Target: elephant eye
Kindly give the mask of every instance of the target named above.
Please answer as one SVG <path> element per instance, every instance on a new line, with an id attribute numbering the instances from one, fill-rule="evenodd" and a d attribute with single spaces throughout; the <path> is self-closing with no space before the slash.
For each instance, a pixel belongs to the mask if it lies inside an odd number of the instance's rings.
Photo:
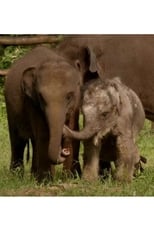
<path id="1" fill-rule="evenodd" d="M 68 94 L 67 92 L 66 99 L 68 103 L 74 98 L 74 92 L 69 92 Z"/>

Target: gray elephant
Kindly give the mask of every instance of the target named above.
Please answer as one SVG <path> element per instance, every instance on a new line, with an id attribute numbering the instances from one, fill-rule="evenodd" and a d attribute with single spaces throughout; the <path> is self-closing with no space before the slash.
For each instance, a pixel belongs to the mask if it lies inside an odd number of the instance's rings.
<path id="1" fill-rule="evenodd" d="M 13 170 L 17 168 L 24 170 L 23 161 L 24 150 L 30 139 L 31 140 L 33 152 L 32 165 L 31 171 L 36 177 L 38 181 L 40 181 L 51 176 L 51 166 L 56 164 L 65 163 L 70 158 L 76 165 L 74 169 L 80 173 L 80 167 L 78 157 L 79 141 L 71 143 L 70 139 L 62 139 L 62 131 L 65 122 L 71 129 L 78 129 L 78 115 L 80 96 L 80 89 L 82 81 L 80 72 L 76 64 L 72 65 L 64 58 L 54 51 L 42 46 L 35 48 L 23 57 L 18 60 L 12 67 L 8 74 L 5 84 L 5 95 L 8 121 L 11 147 L 11 163 L 10 168 Z M 73 158 L 70 154 L 73 148 Z M 69 169 L 72 170 L 73 162 Z"/>
<path id="2" fill-rule="evenodd" d="M 101 158 L 104 161 L 115 161 L 116 169 L 114 176 L 117 180 L 131 182 L 135 169 L 140 162 L 140 157 L 136 142 L 137 135 L 144 125 L 145 115 L 143 107 L 138 97 L 134 91 L 124 85 L 119 78 L 114 78 L 111 80 L 107 79 L 101 80 L 102 79 L 93 80 L 86 85 L 83 91 L 82 110 L 85 120 L 84 128 L 80 132 L 71 130 L 65 125 L 63 131 L 65 136 L 81 140 L 85 140 L 85 151 L 84 162 L 83 177 L 84 179 L 93 180 L 98 178 L 99 168 L 99 162 Z M 106 154 L 106 148 L 103 149 L 105 143 L 103 143 L 105 139 L 109 140 L 109 144 L 112 140 L 113 148 Z"/>

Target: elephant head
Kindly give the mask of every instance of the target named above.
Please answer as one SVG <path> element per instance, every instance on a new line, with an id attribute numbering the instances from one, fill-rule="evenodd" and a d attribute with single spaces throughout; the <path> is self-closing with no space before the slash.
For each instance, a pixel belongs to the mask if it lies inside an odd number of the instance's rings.
<path id="1" fill-rule="evenodd" d="M 85 121 L 84 128 L 80 131 L 73 131 L 66 126 L 64 126 L 63 132 L 66 136 L 81 140 L 88 139 L 94 136 L 96 137 L 95 142 L 97 143 L 98 139 L 101 138 L 111 131 L 113 127 L 116 123 L 120 113 L 120 98 L 116 85 L 113 80 L 111 85 L 110 80 L 102 80 L 98 79 L 98 80 L 91 81 L 85 88 L 83 92 L 82 106 L 82 110 L 84 117 Z"/>
<path id="2" fill-rule="evenodd" d="M 84 43 L 82 47 L 82 45 L 78 45 L 75 41 L 75 43 L 71 43 L 71 47 L 68 41 L 67 40 L 63 42 L 65 43 L 61 43 L 58 48 L 57 48 L 61 55 L 62 55 L 72 62 L 73 66 L 75 64 L 78 68 L 80 71 L 82 76 L 83 82 L 84 83 L 88 82 L 89 80 L 96 79 L 98 78 L 100 74 L 104 73 L 104 72 L 98 62 L 98 60 L 95 52 L 89 44 L 88 43 L 86 47 Z"/>
<path id="3" fill-rule="evenodd" d="M 76 69 L 70 64 L 63 59 L 53 60 L 49 60 L 38 65 L 29 67 L 23 72 L 23 76 L 21 84 L 23 94 L 30 99 L 33 103 L 33 105 L 39 109 L 38 113 L 42 114 L 45 121 L 47 131 L 49 140 L 48 151 L 48 155 L 50 159 L 53 164 L 58 164 L 62 163 L 69 154 L 69 150 L 61 148 L 62 134 L 63 127 L 65 122 L 67 118 L 78 105 L 80 97 L 80 93 L 81 77 L 80 72 Z"/>

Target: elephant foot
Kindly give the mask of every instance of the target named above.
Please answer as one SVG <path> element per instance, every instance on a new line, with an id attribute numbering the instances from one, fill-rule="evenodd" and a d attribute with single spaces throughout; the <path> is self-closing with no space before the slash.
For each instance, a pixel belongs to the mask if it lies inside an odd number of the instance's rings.
<path id="1" fill-rule="evenodd" d="M 105 179 L 108 178 L 112 171 L 111 165 L 110 161 L 104 161 L 100 160 L 99 165 L 99 177 L 100 175 L 101 179 Z"/>
<path id="2" fill-rule="evenodd" d="M 81 167 L 79 161 L 73 160 L 72 160 L 71 156 L 70 158 L 68 157 L 64 163 L 63 166 L 63 175 L 68 177 L 71 178 L 76 178 L 81 177 Z"/>
<path id="3" fill-rule="evenodd" d="M 48 184 L 48 183 L 53 181 L 53 178 L 55 174 L 55 165 L 49 165 L 49 166 L 45 168 L 41 167 L 39 167 L 39 168 L 35 166 L 36 167 L 31 169 L 31 174 L 36 180 L 38 184 L 46 184 L 44 185 Z"/>
<path id="4" fill-rule="evenodd" d="M 82 175 L 82 179 L 86 180 L 87 181 L 91 181 L 89 182 L 94 181 L 95 181 L 99 179 L 98 172 L 97 170 L 89 168 L 87 165 L 85 168 L 84 166 L 83 174 Z"/>
<path id="5" fill-rule="evenodd" d="M 34 174 L 33 175 L 39 185 L 40 184 L 46 185 L 53 181 L 53 176 L 52 176 L 50 171 L 46 172 Z"/>
<path id="6" fill-rule="evenodd" d="M 121 182 L 127 183 L 131 183 L 132 179 L 133 179 L 133 175 L 134 169 L 124 165 L 122 166 L 118 166 L 114 174 L 113 173 L 113 178 L 118 181 Z"/>
<path id="7" fill-rule="evenodd" d="M 74 160 L 72 164 L 71 172 L 72 172 L 75 178 L 80 177 L 81 177 L 81 172 L 82 174 L 80 162 L 76 160 Z"/>
<path id="8" fill-rule="evenodd" d="M 23 178 L 24 174 L 24 165 L 22 163 L 18 163 L 18 164 L 13 163 L 12 165 L 11 163 L 10 170 L 12 174 L 17 176 L 21 178 Z"/>

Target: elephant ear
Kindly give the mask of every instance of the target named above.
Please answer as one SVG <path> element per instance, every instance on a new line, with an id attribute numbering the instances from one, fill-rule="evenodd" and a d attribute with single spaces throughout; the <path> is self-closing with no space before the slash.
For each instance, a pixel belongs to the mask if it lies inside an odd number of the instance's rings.
<path id="1" fill-rule="evenodd" d="M 81 72 L 83 68 L 84 71 L 89 71 L 93 73 L 96 72 L 97 72 L 97 62 L 95 53 L 93 52 L 91 48 L 87 47 L 82 47 L 79 52 L 79 58 L 80 59 L 76 60 L 76 65 L 79 69 Z"/>
<path id="2" fill-rule="evenodd" d="M 96 56 L 92 49 L 87 47 L 86 50 L 85 62 L 86 60 L 89 65 L 89 71 L 93 73 L 93 72 L 97 72 L 97 63 Z"/>
<path id="3" fill-rule="evenodd" d="M 33 98 L 34 98 L 34 86 L 36 78 L 36 67 L 32 66 L 34 67 L 30 67 L 24 70 L 23 74 L 22 83 L 21 81 L 21 86 L 23 91 L 28 97 Z"/>
<path id="4" fill-rule="evenodd" d="M 82 82 L 85 83 L 93 79 L 101 78 L 101 77 L 104 72 L 97 61 L 96 55 L 90 47 L 82 47 L 79 52 L 78 57 L 78 58 L 75 62 L 76 67 L 77 67 L 82 74 Z"/>

